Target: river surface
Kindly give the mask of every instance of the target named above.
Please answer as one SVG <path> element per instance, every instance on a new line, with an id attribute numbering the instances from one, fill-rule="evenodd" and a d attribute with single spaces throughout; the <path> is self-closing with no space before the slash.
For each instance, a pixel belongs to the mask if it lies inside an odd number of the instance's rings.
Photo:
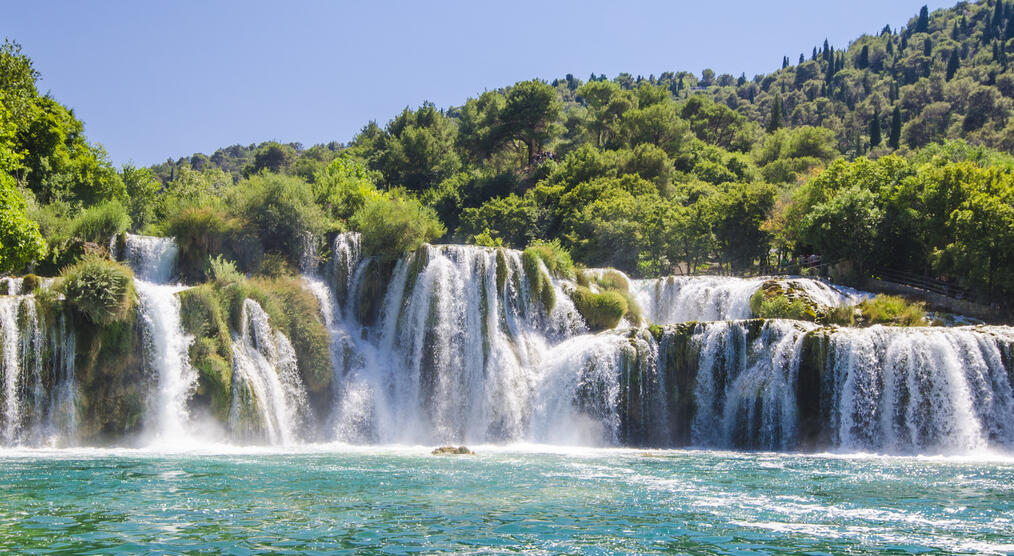
<path id="1" fill-rule="evenodd" d="M 566 449 L 529 445 L 507 447 L 477 446 L 475 456 L 432 456 L 426 447 L 358 447 L 327 445 L 286 449 L 216 448 L 182 452 L 83 449 L 49 450 L 0 449 L 0 552 L 156 552 L 277 553 L 385 551 L 394 553 L 447 551 L 768 553 L 794 551 L 829 553 L 880 551 L 1014 553 L 1014 458 L 988 455 L 956 458 L 677 451 Z"/>

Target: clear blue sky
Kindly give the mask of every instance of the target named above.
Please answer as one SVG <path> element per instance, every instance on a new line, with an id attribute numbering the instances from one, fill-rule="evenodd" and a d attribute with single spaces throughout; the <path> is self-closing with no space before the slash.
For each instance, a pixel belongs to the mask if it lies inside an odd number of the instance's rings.
<path id="1" fill-rule="evenodd" d="M 347 141 L 371 118 L 383 124 L 404 107 L 428 100 L 440 106 L 460 105 L 467 97 L 533 77 L 550 79 L 572 73 L 584 80 L 591 73 L 648 75 L 680 70 L 753 75 L 777 69 L 784 54 L 794 62 L 826 38 L 839 48 L 860 35 L 906 24 L 926 0 L 756 1 L 611 0 L 486 2 L 481 0 L 437 2 L 237 1 L 1 1 L 0 34 L 20 42 L 44 78 L 39 87 L 73 109 L 85 123 L 88 139 L 104 144 L 116 164 L 130 161 L 145 165 L 229 145 L 274 140 L 308 145 L 332 140 Z M 929 1 L 930 10 L 953 5 L 952 1 Z"/>

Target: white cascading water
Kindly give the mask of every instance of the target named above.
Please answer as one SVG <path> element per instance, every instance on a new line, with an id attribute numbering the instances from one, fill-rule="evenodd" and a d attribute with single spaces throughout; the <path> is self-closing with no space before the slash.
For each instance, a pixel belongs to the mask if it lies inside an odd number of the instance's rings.
<path id="1" fill-rule="evenodd" d="M 835 401 L 830 424 L 836 445 L 847 451 L 882 451 L 898 453 L 965 453 L 989 447 L 1014 448 L 1014 395 L 1011 383 L 1011 373 L 1005 366 L 1002 342 L 1009 346 L 1014 340 L 1014 332 L 1006 327 L 915 328 L 911 329 L 876 326 L 866 329 L 839 329 L 832 335 L 829 355 L 832 359 L 830 379 Z"/>
<path id="2" fill-rule="evenodd" d="M 189 439 L 187 425 L 189 420 L 188 401 L 196 390 L 198 374 L 190 363 L 188 350 L 194 338 L 185 334 L 182 326 L 178 293 L 187 288 L 171 283 L 178 248 L 172 238 L 143 236 L 127 234 L 124 255 L 135 274 L 134 285 L 138 295 L 145 334 L 146 362 L 157 376 L 156 388 L 149 401 L 150 411 L 147 417 L 146 429 L 158 443 L 176 443 Z"/>
<path id="3" fill-rule="evenodd" d="M 77 429 L 76 386 L 74 375 L 75 339 L 73 332 L 67 329 L 64 314 L 59 314 L 55 325 L 47 333 L 45 321 L 39 313 L 33 293 L 21 293 L 22 279 L 6 279 L 9 295 L 0 296 L 0 382 L 2 386 L 0 390 L 0 445 L 61 446 L 75 443 Z M 48 279 L 42 283 L 42 288 L 48 288 L 52 281 Z"/>
<path id="4" fill-rule="evenodd" d="M 255 300 L 245 299 L 242 310 L 242 328 L 233 338 L 233 351 L 232 406 L 230 412 L 230 431 L 241 438 L 273 444 L 291 444 L 300 439 L 303 421 L 308 411 L 306 392 L 299 378 L 295 352 L 289 340 L 280 332 L 271 327 L 268 315 Z"/>
<path id="5" fill-rule="evenodd" d="M 717 276 L 672 276 L 663 278 L 646 280 L 631 280 L 631 292 L 642 308 L 645 318 L 657 324 L 669 324 L 696 321 L 713 321 L 746 319 L 751 317 L 750 298 L 769 277 L 745 278 Z M 803 290 L 807 296 L 819 305 L 834 307 L 858 303 L 870 294 L 842 286 L 832 285 L 818 279 L 801 278 L 777 278 L 788 286 Z"/>
<path id="6" fill-rule="evenodd" d="M 691 428 L 691 443 L 696 446 L 737 448 L 792 449 L 796 441 L 796 386 L 803 335 L 814 325 L 791 321 L 772 320 L 764 322 L 756 340 L 749 340 L 748 323 L 731 321 L 697 325 L 691 340 L 700 353 L 695 386 L 693 393 L 696 410 Z"/>

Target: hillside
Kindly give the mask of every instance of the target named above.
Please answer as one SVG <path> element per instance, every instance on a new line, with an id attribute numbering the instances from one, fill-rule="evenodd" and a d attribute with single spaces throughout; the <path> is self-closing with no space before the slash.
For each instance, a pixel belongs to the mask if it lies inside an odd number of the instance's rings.
<path id="1" fill-rule="evenodd" d="M 72 112 L 20 83 L 35 82 L 30 60 L 9 43 L 4 55 L 8 98 L 36 107 L 10 119 L 10 176 L 26 200 L 26 216 L 37 224 L 51 248 L 42 257 L 35 251 L 6 266 L 13 271 L 29 267 L 55 272 L 72 259 L 74 241 L 98 242 L 122 229 L 177 236 L 198 225 L 212 228 L 219 244 L 257 239 L 264 250 L 296 267 L 308 236 L 320 242 L 339 229 L 368 231 L 364 245 L 389 258 L 426 240 L 520 247 L 547 241 L 585 266 L 612 266 L 639 276 L 703 272 L 767 272 L 783 270 L 801 255 L 817 254 L 829 262 L 846 261 L 856 281 L 879 269 L 899 270 L 952 281 L 993 300 L 1014 289 L 1012 146 L 1014 129 L 1009 122 L 1014 82 L 1006 57 L 1014 48 L 1014 4 L 1000 0 L 958 5 L 931 13 L 924 9 L 903 28 L 860 37 L 844 49 L 824 43 L 773 73 L 754 77 L 667 72 L 647 77 L 626 75 L 522 81 L 445 109 L 427 103 L 403 111 L 386 124 L 368 123 L 348 145 L 262 144 L 230 147 L 145 168 L 111 169 L 100 148 L 87 145 Z M 207 252 L 184 255 L 197 266 L 191 276 L 201 278 L 207 267 Z M 47 125 L 52 133 L 40 139 L 36 130 Z"/>

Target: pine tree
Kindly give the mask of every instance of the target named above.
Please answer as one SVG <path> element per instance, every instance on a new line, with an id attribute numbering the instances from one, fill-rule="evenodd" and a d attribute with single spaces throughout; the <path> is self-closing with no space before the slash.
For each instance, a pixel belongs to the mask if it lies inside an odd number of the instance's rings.
<path id="1" fill-rule="evenodd" d="M 772 133 L 783 126 L 783 112 L 782 99 L 780 95 L 775 95 L 773 101 L 772 112 L 766 129 L 768 133 Z"/>
<path id="2" fill-rule="evenodd" d="M 948 60 L 948 64 L 946 70 L 946 81 L 950 81 L 954 76 L 959 67 L 960 60 L 959 59 L 959 52 L 955 49 L 950 55 Z"/>
<path id="3" fill-rule="evenodd" d="M 893 112 L 891 122 L 889 140 L 889 146 L 893 149 L 898 149 L 900 145 L 901 128 L 902 126 L 900 107 L 896 105 Z"/>
<path id="4" fill-rule="evenodd" d="M 879 111 L 876 110 L 870 123 L 869 134 L 871 147 L 876 147 L 880 145 L 882 140 L 881 124 L 880 122 Z"/>
<path id="5" fill-rule="evenodd" d="M 929 32 L 929 15 L 928 8 L 925 4 L 920 10 L 919 17 L 916 26 L 915 32 L 920 33 L 925 33 Z"/>

